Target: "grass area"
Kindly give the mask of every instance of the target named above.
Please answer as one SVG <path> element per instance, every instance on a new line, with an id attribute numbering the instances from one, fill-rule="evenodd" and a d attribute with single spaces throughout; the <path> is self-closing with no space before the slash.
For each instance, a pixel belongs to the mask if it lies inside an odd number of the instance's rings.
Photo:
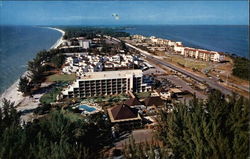
<path id="1" fill-rule="evenodd" d="M 65 117 L 74 122 L 82 119 L 83 117 L 79 114 L 74 113 L 69 111 L 64 111 L 64 113 Z"/>
<path id="2" fill-rule="evenodd" d="M 242 78 L 233 75 L 232 72 L 234 65 L 233 59 L 227 56 L 225 58 L 226 61 L 230 61 L 226 63 L 220 64 L 216 66 L 215 67 L 216 71 L 217 70 L 222 72 L 218 74 L 221 76 L 219 77 L 225 81 L 228 80 L 228 81 L 239 85 L 243 85 L 247 86 L 249 85 L 249 81 L 248 81 L 244 79 L 240 79 Z M 216 72 L 212 72 L 212 73 L 215 77 L 218 73 Z"/>
<path id="3" fill-rule="evenodd" d="M 164 59 L 168 62 L 171 62 L 179 64 L 184 66 L 188 68 L 201 70 L 207 68 L 209 65 L 209 63 L 205 61 L 196 60 L 182 57 L 178 56 L 169 56 Z"/>
<path id="4" fill-rule="evenodd" d="M 150 96 L 151 92 L 143 92 L 139 93 L 135 93 L 135 96 L 140 99 L 141 98 L 146 98 Z"/>
<path id="5" fill-rule="evenodd" d="M 76 75 L 74 74 L 56 74 L 48 76 L 47 80 L 50 82 L 60 82 L 58 81 L 62 82 L 73 81 L 76 79 Z"/>
<path id="6" fill-rule="evenodd" d="M 51 91 L 45 94 L 40 98 L 40 102 L 44 104 L 49 104 L 53 102 L 56 102 L 56 98 L 59 93 L 61 92 L 61 88 L 53 88 Z"/>

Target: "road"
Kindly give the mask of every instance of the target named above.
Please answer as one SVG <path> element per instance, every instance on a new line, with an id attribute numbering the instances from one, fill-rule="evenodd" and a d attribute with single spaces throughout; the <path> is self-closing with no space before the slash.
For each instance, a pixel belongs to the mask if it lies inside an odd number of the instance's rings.
<path id="1" fill-rule="evenodd" d="M 116 148 L 120 148 L 127 144 L 129 144 L 129 140 L 130 140 L 132 136 L 135 141 L 135 143 L 147 142 L 150 143 L 153 141 L 153 135 L 154 133 L 152 129 L 140 129 L 136 130 L 133 130 L 131 134 L 125 134 L 125 135 L 124 139 L 121 140 L 114 143 L 114 144 Z M 119 137 L 122 138 L 124 137 Z"/>
<path id="2" fill-rule="evenodd" d="M 183 90 L 186 90 L 192 93 L 193 94 L 194 94 L 199 98 L 203 99 L 207 99 L 207 96 L 198 91 L 195 90 L 191 87 L 187 85 L 187 82 L 186 82 L 177 76 L 175 75 L 169 75 L 165 77 L 167 78 L 167 79 L 173 83 L 177 85 L 182 87 Z"/>
<path id="3" fill-rule="evenodd" d="M 140 49 L 128 43 L 124 43 L 129 47 L 132 48 L 138 51 L 146 57 L 150 59 L 154 62 L 162 65 L 166 67 L 170 68 L 187 76 L 193 79 L 202 83 L 205 83 L 211 87 L 211 88 L 216 89 L 222 92 L 223 94 L 228 95 L 232 95 L 232 91 L 227 88 L 221 85 L 215 81 L 205 77 L 200 77 L 192 73 L 180 68 L 175 66 L 160 59 L 156 56 L 152 55 L 146 51 Z M 115 38 L 111 38 L 114 40 L 120 42 L 120 40 Z"/>

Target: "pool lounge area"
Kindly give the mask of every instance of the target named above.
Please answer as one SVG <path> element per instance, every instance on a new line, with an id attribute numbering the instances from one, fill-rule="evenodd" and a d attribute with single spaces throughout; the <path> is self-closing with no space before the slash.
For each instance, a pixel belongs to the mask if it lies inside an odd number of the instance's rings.
<path id="1" fill-rule="evenodd" d="M 78 108 L 79 110 L 83 110 L 88 112 L 89 113 L 96 111 L 97 109 L 86 104 L 82 104 L 84 105 L 79 105 Z"/>
<path id="2" fill-rule="evenodd" d="M 73 108 L 71 109 L 75 110 L 75 109 L 79 110 L 82 115 L 88 115 L 96 113 L 103 110 L 102 109 L 102 108 L 97 105 L 96 103 L 82 102 L 77 104 L 71 107 Z"/>

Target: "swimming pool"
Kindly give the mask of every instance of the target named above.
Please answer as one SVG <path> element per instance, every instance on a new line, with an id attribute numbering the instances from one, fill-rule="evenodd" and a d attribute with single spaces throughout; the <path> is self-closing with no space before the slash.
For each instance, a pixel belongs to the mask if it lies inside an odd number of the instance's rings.
<path id="1" fill-rule="evenodd" d="M 96 108 L 88 106 L 88 105 L 85 104 L 83 105 L 78 106 L 79 110 L 84 110 L 88 112 L 92 112 L 96 110 Z"/>

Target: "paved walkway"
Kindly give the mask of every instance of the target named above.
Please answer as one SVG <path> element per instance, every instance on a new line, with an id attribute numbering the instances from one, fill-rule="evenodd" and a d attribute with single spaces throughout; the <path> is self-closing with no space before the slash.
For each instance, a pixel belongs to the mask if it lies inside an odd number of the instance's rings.
<path id="1" fill-rule="evenodd" d="M 126 134 L 123 136 L 120 137 L 123 138 L 123 137 L 125 138 L 115 143 L 114 144 L 116 148 L 120 148 L 124 146 L 127 143 L 129 143 L 129 137 L 130 139 L 133 135 L 133 137 L 135 141 L 135 143 L 145 142 L 147 141 L 149 143 L 153 141 L 153 130 L 151 129 L 141 129 L 137 130 L 134 130 L 130 133 L 132 134 Z"/>

